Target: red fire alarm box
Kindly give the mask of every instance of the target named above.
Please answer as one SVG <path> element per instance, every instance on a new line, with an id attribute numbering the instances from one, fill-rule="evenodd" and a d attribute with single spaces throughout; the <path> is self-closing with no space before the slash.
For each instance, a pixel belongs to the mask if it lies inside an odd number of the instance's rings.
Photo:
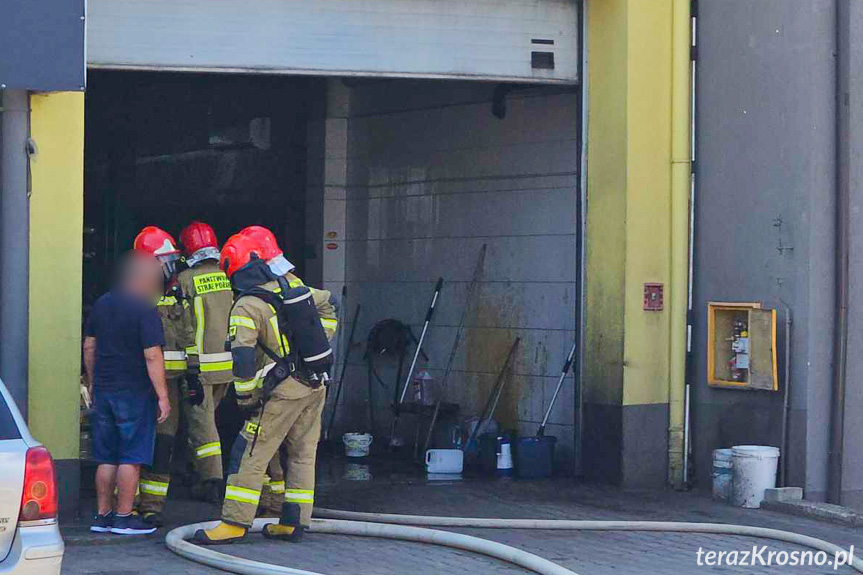
<path id="1" fill-rule="evenodd" d="M 643 309 L 646 311 L 661 311 L 664 309 L 663 288 L 663 284 L 659 283 L 644 283 L 644 290 Z"/>

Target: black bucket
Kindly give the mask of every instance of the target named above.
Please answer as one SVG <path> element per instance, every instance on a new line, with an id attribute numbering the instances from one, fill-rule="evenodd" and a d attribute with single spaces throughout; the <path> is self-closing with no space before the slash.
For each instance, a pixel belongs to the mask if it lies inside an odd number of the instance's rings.
<path id="1" fill-rule="evenodd" d="M 537 478 L 550 477 L 553 471 L 554 449 L 557 438 L 553 436 L 529 436 L 518 439 L 515 448 L 515 468 L 517 476 L 521 478 Z"/>

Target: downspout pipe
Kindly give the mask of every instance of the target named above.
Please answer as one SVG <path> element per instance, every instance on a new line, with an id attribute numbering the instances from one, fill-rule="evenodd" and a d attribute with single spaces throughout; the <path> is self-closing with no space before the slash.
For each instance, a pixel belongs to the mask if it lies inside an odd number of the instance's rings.
<path id="1" fill-rule="evenodd" d="M 792 326 L 792 315 L 790 307 L 785 305 L 785 347 L 784 370 L 783 397 L 783 408 L 781 428 L 781 447 L 780 449 L 779 486 L 784 487 L 788 486 L 788 472 L 789 468 L 788 461 L 789 428 L 790 410 L 791 386 L 791 348 Z"/>
<path id="2" fill-rule="evenodd" d="M 833 369 L 831 387 L 831 399 L 827 498 L 830 503 L 841 504 L 843 471 L 848 329 L 850 226 L 850 114 L 849 105 L 850 71 L 850 0 L 836 0 L 835 13 L 836 92 L 835 97 L 836 112 L 835 173 L 836 185 L 835 214 L 835 259 L 836 303 L 833 348 Z"/>
<path id="3" fill-rule="evenodd" d="M 0 333 L 6 334 L 0 349 L 0 375 L 22 413 L 27 418 L 28 345 L 29 243 L 29 217 L 27 141 L 29 133 L 29 96 L 26 90 L 0 90 L 2 110 L 0 114 Z"/>
<path id="4" fill-rule="evenodd" d="M 689 251 L 689 226 L 691 179 L 691 13 L 690 0 L 673 0 L 672 44 L 671 169 L 671 240 L 669 312 L 670 320 L 669 383 L 668 478 L 671 485 L 678 489 L 685 488 L 683 465 L 685 440 L 684 435 L 687 338 L 688 281 Z"/>

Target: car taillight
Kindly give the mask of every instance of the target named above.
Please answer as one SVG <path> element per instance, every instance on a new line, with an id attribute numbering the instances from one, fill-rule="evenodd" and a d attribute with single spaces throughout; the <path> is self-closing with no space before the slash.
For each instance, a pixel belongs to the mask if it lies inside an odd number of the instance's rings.
<path id="1" fill-rule="evenodd" d="M 19 521 L 30 521 L 52 519 L 57 518 L 58 504 L 58 498 L 56 476 L 54 463 L 49 451 L 44 447 L 34 447 L 27 451 L 21 507 Z"/>

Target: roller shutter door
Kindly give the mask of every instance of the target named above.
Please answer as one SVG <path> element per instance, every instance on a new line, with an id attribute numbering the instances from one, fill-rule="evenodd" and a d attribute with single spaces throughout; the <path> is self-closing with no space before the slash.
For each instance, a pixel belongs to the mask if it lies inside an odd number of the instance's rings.
<path id="1" fill-rule="evenodd" d="M 569 83 L 578 82 L 578 14 L 576 0 L 122 0 L 88 0 L 88 65 L 92 68 L 180 71 L 195 71 L 432 78 Z"/>

